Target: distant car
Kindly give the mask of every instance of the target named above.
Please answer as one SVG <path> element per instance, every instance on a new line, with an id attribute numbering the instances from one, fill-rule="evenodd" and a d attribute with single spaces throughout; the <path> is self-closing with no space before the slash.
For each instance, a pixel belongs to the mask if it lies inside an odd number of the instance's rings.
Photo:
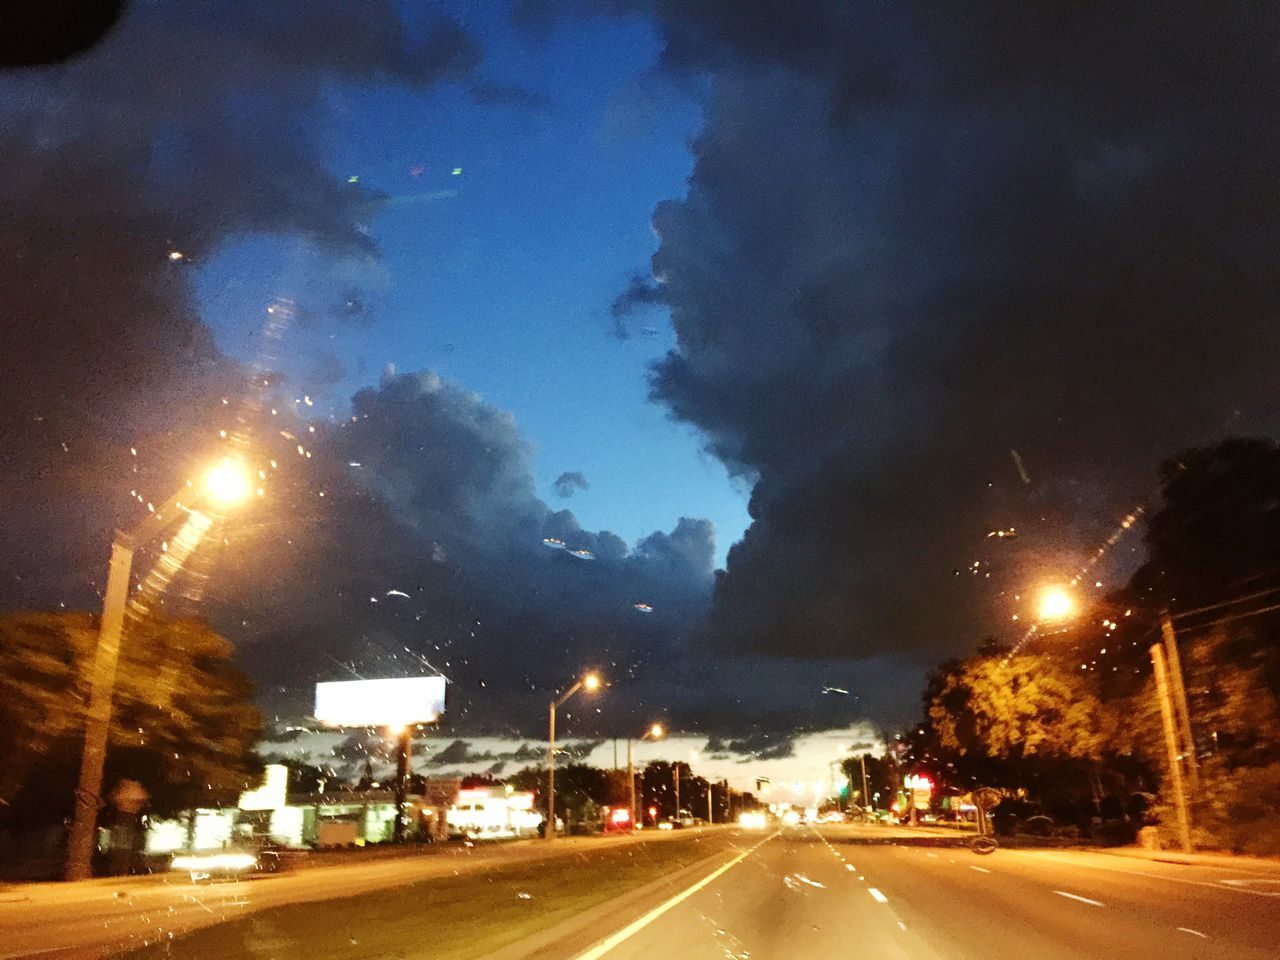
<path id="1" fill-rule="evenodd" d="M 265 852 L 246 847 L 183 852 L 174 853 L 170 862 L 170 870 L 189 873 L 192 880 L 229 879 L 260 872 L 275 872 L 279 867 L 279 855 L 265 856 Z"/>

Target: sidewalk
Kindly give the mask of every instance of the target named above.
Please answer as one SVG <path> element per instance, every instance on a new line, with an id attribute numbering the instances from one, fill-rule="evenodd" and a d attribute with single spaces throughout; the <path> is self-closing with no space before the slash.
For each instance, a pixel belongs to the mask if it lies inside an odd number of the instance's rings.
<path id="1" fill-rule="evenodd" d="M 1121 847 L 1092 847 L 1084 848 L 1092 852 L 1135 859 L 1192 866 L 1211 866 L 1229 868 L 1257 868 L 1266 871 L 1280 872 L 1280 858 L 1239 855 L 1217 852 L 1201 852 L 1185 853 L 1179 850 L 1155 850 L 1134 846 Z"/>

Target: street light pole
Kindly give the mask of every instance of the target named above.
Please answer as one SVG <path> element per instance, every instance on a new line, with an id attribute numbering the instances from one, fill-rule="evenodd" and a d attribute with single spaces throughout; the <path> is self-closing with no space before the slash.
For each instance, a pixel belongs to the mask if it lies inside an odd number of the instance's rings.
<path id="1" fill-rule="evenodd" d="M 629 790 L 630 813 L 632 828 L 636 829 L 637 819 L 636 821 L 637 811 L 633 754 L 633 738 L 627 737 L 627 766 Z M 651 738 L 658 739 L 664 735 L 664 728 L 658 724 L 652 724 L 639 739 L 643 742 Z"/>
<path id="2" fill-rule="evenodd" d="M 227 458 L 214 467 L 206 477 L 204 491 L 195 491 L 188 483 L 128 533 L 117 531 L 113 543 L 92 671 L 80 770 L 68 834 L 64 878 L 76 881 L 90 877 L 111 716 L 113 695 L 128 595 L 133 552 L 160 535 L 174 521 L 207 497 L 229 505 L 246 498 L 250 486 L 242 464 Z"/>
<path id="3" fill-rule="evenodd" d="M 552 700 L 549 705 L 549 733 L 547 758 L 548 778 L 547 807 L 547 821 L 544 833 L 547 840 L 554 840 L 556 833 L 555 806 L 555 760 L 556 710 L 579 690 L 585 688 L 591 693 L 600 687 L 600 679 L 596 673 L 588 673 L 579 679 L 557 700 Z"/>

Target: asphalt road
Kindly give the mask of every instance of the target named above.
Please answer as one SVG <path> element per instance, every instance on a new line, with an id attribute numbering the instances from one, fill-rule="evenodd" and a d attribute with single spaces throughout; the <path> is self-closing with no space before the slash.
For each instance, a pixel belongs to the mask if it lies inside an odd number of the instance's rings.
<path id="1" fill-rule="evenodd" d="M 1280 864 L 1245 860 L 1186 865 L 1087 851 L 999 850 L 984 858 L 952 843 L 955 834 L 840 825 L 755 833 L 734 829 L 707 833 L 706 859 L 638 890 L 559 922 L 538 936 L 503 949 L 502 957 L 543 960 L 701 960 L 800 960 L 852 956 L 920 960 L 1040 960 L 1135 957 L 1255 960 L 1280 958 Z M 507 865 L 577 854 L 583 871 L 593 869 L 585 851 L 607 845 L 664 843 L 681 836 L 652 834 L 642 839 L 579 840 L 453 849 L 427 856 L 325 867 L 236 884 L 198 885 L 176 880 L 97 881 L 81 884 L 0 888 L 0 957 L 89 958 L 267 908 L 330 900 L 334 916 L 358 919 L 357 894 Z M 431 956 L 434 925 L 446 920 L 439 906 L 420 916 L 405 910 L 394 919 L 404 927 L 403 944 L 420 943 L 422 958 Z M 313 950 L 304 943 L 279 955 L 304 960 Z"/>
<path id="2" fill-rule="evenodd" d="M 665 843 L 679 840 L 685 833 L 648 832 L 634 837 L 562 837 L 550 844 L 535 840 L 504 844 L 448 845 L 420 848 L 417 855 L 313 867 L 230 882 L 194 883 L 183 873 L 164 876 L 91 880 L 73 884 L 47 883 L 0 886 L 0 960 L 34 956 L 46 960 L 91 960 L 124 950 L 164 941 L 188 931 L 274 907 L 344 898 L 371 892 L 500 866 L 541 861 L 619 845 Z"/>
<path id="3" fill-rule="evenodd" d="M 1042 960 L 1100 958 L 1276 960 L 1280 955 L 1280 865 L 1203 866 L 1156 862 L 1095 852 L 999 850 L 985 858 L 956 847 L 869 843 L 865 827 L 792 828 L 764 838 L 701 887 L 687 890 L 587 950 L 574 952 L 578 960 L 647 960 L 676 957 L 692 960 L 830 960 L 834 957 L 863 956 L 897 960 Z"/>

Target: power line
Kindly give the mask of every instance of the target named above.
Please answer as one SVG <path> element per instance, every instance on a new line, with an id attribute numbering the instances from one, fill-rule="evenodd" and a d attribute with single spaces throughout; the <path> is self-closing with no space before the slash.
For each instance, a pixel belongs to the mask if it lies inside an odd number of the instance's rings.
<path id="1" fill-rule="evenodd" d="M 1182 618 L 1196 614 L 1234 605 L 1249 600 L 1280 592 L 1280 586 L 1269 588 L 1269 589 L 1189 610 L 1179 612 L 1171 616 L 1172 620 L 1176 621 Z"/>

